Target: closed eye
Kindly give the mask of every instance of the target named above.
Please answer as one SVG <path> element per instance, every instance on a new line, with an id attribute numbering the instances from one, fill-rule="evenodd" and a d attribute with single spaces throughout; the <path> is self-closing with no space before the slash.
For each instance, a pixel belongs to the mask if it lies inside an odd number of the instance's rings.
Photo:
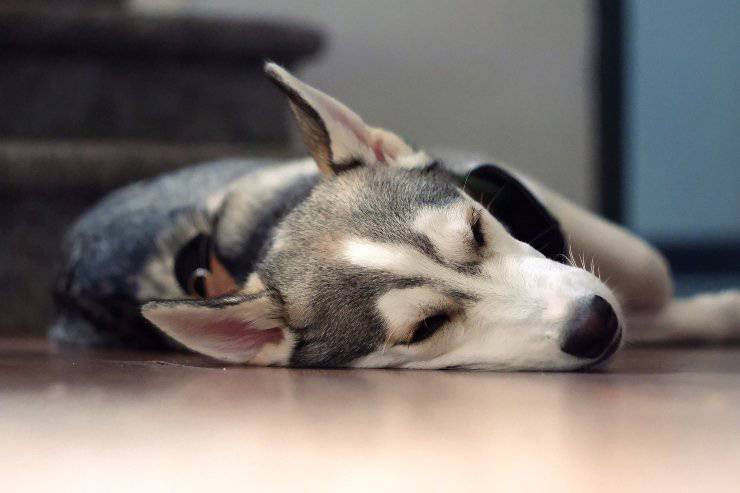
<path id="1" fill-rule="evenodd" d="M 417 326 L 411 338 L 408 342 L 409 344 L 413 344 L 421 342 L 429 338 L 450 320 L 449 315 L 445 313 L 439 313 L 423 319 Z"/>
<path id="2" fill-rule="evenodd" d="M 481 211 L 477 210 L 473 212 L 471 220 L 471 229 L 475 243 L 480 248 L 485 247 L 486 241 L 482 226 L 482 215 Z"/>

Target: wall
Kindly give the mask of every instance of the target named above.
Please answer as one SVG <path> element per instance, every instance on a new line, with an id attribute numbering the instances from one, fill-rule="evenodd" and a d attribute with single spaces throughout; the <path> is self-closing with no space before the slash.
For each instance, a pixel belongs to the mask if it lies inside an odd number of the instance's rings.
<path id="1" fill-rule="evenodd" d="M 737 241 L 740 236 L 740 60 L 737 50 L 740 45 L 740 7 L 737 0 L 708 0 L 701 2 L 680 0 L 668 3 L 628 1 L 628 97 L 627 199 L 629 224 L 648 237 L 668 243 L 687 241 Z"/>
<path id="2" fill-rule="evenodd" d="M 392 128 L 420 146 L 445 145 L 488 151 L 504 161 L 526 171 L 583 204 L 593 204 L 593 121 L 590 105 L 592 90 L 590 60 L 591 18 L 590 3 L 585 0 L 531 1 L 473 0 L 448 1 L 434 0 L 376 0 L 372 1 L 314 0 L 137 0 L 137 5 L 152 9 L 162 5 L 205 15 L 267 16 L 302 20 L 323 28 L 329 35 L 328 49 L 320 59 L 308 65 L 301 75 L 308 81 L 348 103 L 370 123 Z"/>

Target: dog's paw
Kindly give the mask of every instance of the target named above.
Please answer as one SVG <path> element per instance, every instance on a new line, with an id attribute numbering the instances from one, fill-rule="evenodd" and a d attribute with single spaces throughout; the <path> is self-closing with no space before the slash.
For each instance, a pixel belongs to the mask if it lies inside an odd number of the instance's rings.
<path id="1" fill-rule="evenodd" d="M 702 294 L 691 298 L 673 300 L 662 310 L 652 313 L 628 314 L 628 324 L 632 329 L 629 334 L 631 341 L 637 343 L 718 343 L 740 342 L 740 290 L 729 290 L 724 292 Z"/>
<path id="2" fill-rule="evenodd" d="M 720 326 L 724 327 L 726 331 L 726 335 L 736 340 L 740 341 L 740 290 L 730 290 L 721 292 L 716 295 L 716 315 L 711 315 L 717 318 L 716 323 Z"/>
<path id="3" fill-rule="evenodd" d="M 684 320 L 688 322 L 693 319 L 702 332 L 706 334 L 708 340 L 720 342 L 731 341 L 740 341 L 740 290 L 728 290 L 722 292 L 700 295 L 685 301 L 686 305 L 683 311 Z M 683 319 L 677 319 L 675 323 L 681 323 Z M 690 309 L 692 313 L 688 313 Z"/>

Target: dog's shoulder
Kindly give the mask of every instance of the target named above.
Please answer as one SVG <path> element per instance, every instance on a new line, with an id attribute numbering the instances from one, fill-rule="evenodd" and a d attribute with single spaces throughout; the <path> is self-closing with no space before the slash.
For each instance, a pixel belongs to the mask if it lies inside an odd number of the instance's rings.
<path id="1" fill-rule="evenodd" d="M 316 165 L 311 159 L 303 159 L 259 170 L 232 183 L 224 197 L 220 207 L 216 214 L 213 229 L 214 243 L 220 258 L 235 277 L 244 280 L 253 270 L 255 265 L 261 257 L 265 248 L 269 245 L 274 226 L 287 214 L 308 196 L 319 181 Z"/>
<path id="2" fill-rule="evenodd" d="M 217 206 L 218 196 L 224 193 L 230 183 L 259 169 L 256 163 L 235 160 L 198 165 L 152 179 L 132 184 L 111 193 L 77 219 L 65 236 L 62 255 L 62 275 L 72 279 L 75 291 L 100 295 L 117 294 L 132 291 L 136 277 L 150 257 L 158 251 L 163 243 L 182 236 L 185 230 L 200 225 L 209 208 Z"/>

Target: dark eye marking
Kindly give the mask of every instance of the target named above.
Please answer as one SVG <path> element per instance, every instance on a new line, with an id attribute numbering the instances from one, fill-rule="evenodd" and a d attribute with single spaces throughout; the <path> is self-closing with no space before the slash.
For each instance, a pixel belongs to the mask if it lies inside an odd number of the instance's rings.
<path id="1" fill-rule="evenodd" d="M 475 211 L 472 218 L 471 223 L 471 228 L 473 235 L 474 240 L 477 246 L 480 247 L 484 247 L 486 242 L 484 233 L 482 227 L 482 213 L 479 211 Z"/>
<path id="2" fill-rule="evenodd" d="M 442 167 L 442 163 L 438 160 L 435 160 L 425 166 L 421 171 L 424 173 L 430 173 L 439 171 Z"/>
<path id="3" fill-rule="evenodd" d="M 413 335 L 408 343 L 413 344 L 426 340 L 439 330 L 442 326 L 450 320 L 449 314 L 443 313 L 437 313 L 437 314 L 427 317 L 419 323 L 414 331 Z"/>

